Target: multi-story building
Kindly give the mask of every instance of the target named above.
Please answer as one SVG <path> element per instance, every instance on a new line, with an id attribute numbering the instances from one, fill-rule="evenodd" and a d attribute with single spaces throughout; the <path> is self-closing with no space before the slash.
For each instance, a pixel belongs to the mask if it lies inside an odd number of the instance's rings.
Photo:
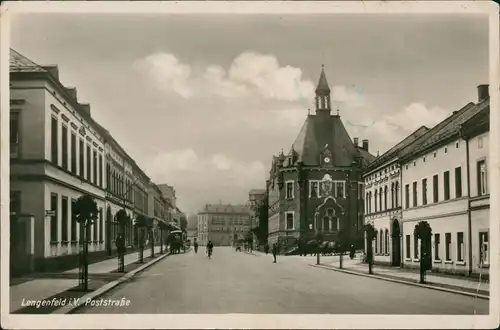
<path id="1" fill-rule="evenodd" d="M 491 168 L 489 138 L 490 111 L 489 106 L 483 108 L 478 114 L 474 116 L 462 125 L 461 136 L 465 140 L 468 153 L 468 157 L 467 168 L 469 185 L 468 196 L 469 194 L 468 230 L 471 249 L 468 254 L 468 264 L 474 267 L 469 266 L 469 271 L 476 272 L 479 270 L 489 273 L 490 257 L 491 258 L 489 245 L 490 237 L 490 197 L 488 169 Z"/>
<path id="2" fill-rule="evenodd" d="M 373 251 L 377 259 L 377 263 L 384 263 L 399 266 L 401 263 L 401 246 L 400 242 L 401 238 L 401 225 L 402 215 L 400 194 L 401 186 L 401 171 L 398 156 L 402 155 L 409 146 L 421 140 L 423 135 L 429 130 L 427 127 L 423 126 L 417 130 L 383 154 L 370 163 L 364 170 L 363 176 L 365 184 L 365 212 L 364 219 L 365 223 L 371 223 L 377 232 L 377 236 L 373 242 Z"/>
<path id="3" fill-rule="evenodd" d="M 132 163 L 132 171 L 133 179 L 135 183 L 133 189 L 134 211 L 131 217 L 130 225 L 125 228 L 125 237 L 136 246 L 139 243 L 138 238 L 139 240 L 138 228 L 135 226 L 133 226 L 133 222 L 140 214 L 148 219 L 148 207 L 149 203 L 148 198 L 148 191 L 149 185 L 151 181 L 149 177 L 144 173 L 136 163 Z"/>
<path id="4" fill-rule="evenodd" d="M 150 181 L 148 189 L 148 199 L 149 197 L 148 206 L 148 212 L 149 218 L 153 219 L 153 233 L 155 242 L 159 242 L 160 237 L 159 224 L 161 222 L 168 224 L 168 218 L 167 214 L 168 210 L 168 202 L 162 195 L 162 193 L 158 186 Z"/>
<path id="5" fill-rule="evenodd" d="M 282 241 L 285 245 L 296 246 L 298 239 L 308 240 L 314 237 L 316 233 L 322 233 L 325 240 L 336 240 L 340 229 L 344 229 L 349 237 L 356 240 L 356 245 L 363 245 L 363 217 L 364 199 L 362 173 L 362 168 L 375 158 L 369 151 L 369 140 L 363 140 L 361 147 L 357 138 L 351 139 L 338 113 L 333 116 L 331 112 L 330 91 L 324 70 L 322 70 L 316 90 L 316 114 L 309 114 L 302 128 L 287 155 L 281 152 L 278 157 L 273 157 L 271 172 L 266 186 L 269 196 L 269 242 Z"/>
<path id="6" fill-rule="evenodd" d="M 90 253 L 104 251 L 105 229 L 103 215 L 105 204 L 104 139 L 91 115 L 90 105 L 78 102 L 76 88 L 66 88 L 59 80 L 58 70 L 57 66 L 42 67 L 11 49 L 10 54 L 10 89 L 11 93 L 10 130 L 10 182 L 13 217 L 11 223 L 16 224 L 16 214 L 32 214 L 34 221 L 32 231 L 22 228 L 12 227 L 14 239 L 11 243 L 17 254 L 13 256 L 17 262 L 10 264 L 22 271 L 38 270 L 64 264 L 79 252 L 79 239 L 80 231 L 72 215 L 72 208 L 77 198 L 84 194 L 94 197 L 99 209 L 99 219 L 92 225 L 89 249 Z M 31 252 L 18 248 L 17 244 L 26 244 L 27 239 L 33 247 Z"/>
<path id="7" fill-rule="evenodd" d="M 198 240 L 201 244 L 205 244 L 209 241 L 212 241 L 215 246 L 231 246 L 236 239 L 243 238 L 251 230 L 250 223 L 251 212 L 248 205 L 212 204 L 207 204 L 204 209 L 204 210 L 198 213 Z"/>
<path id="8" fill-rule="evenodd" d="M 255 228 L 259 226 L 259 221 L 260 219 L 259 214 L 257 209 L 256 209 L 266 196 L 266 190 L 264 189 L 252 189 L 249 193 L 249 202 L 250 210 L 252 211 L 251 218 L 251 225 L 250 223 L 251 228 Z M 259 243 L 256 235 L 254 233 L 253 235 L 253 241 L 256 246 Z"/>
<path id="9" fill-rule="evenodd" d="M 472 118 L 483 118 L 479 114 L 489 107 L 488 85 L 478 86 L 479 98 L 477 105 L 471 102 L 428 131 L 420 142 L 412 145 L 406 154 L 400 158 L 402 172 L 403 236 L 402 252 L 405 265 L 411 267 L 418 267 L 420 256 L 420 241 L 414 235 L 415 225 L 421 221 L 427 221 L 432 229 L 432 238 L 431 245 L 433 268 L 443 272 L 470 274 L 480 271 L 480 245 L 478 240 L 486 228 L 489 221 L 473 219 L 471 206 L 478 200 L 481 205 L 486 199 L 476 197 L 472 200 L 471 189 L 472 183 L 476 178 L 475 167 L 486 168 L 487 151 L 479 149 L 479 135 L 470 134 L 468 144 L 463 138 L 461 131 L 462 124 L 471 127 L 466 123 Z M 470 160 L 472 146 L 474 151 L 473 157 L 480 157 Z M 480 169 L 477 175 L 480 181 L 482 173 Z M 471 160 L 475 168 L 470 169 Z M 476 232 L 472 231 L 472 223 Z"/>

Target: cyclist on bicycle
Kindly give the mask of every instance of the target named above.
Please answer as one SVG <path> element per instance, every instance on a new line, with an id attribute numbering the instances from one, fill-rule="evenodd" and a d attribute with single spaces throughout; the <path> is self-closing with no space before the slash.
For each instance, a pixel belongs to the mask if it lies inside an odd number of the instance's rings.
<path id="1" fill-rule="evenodd" d="M 206 249 L 207 247 L 207 252 L 209 257 L 211 257 L 213 250 L 213 244 L 210 240 L 207 244 Z"/>

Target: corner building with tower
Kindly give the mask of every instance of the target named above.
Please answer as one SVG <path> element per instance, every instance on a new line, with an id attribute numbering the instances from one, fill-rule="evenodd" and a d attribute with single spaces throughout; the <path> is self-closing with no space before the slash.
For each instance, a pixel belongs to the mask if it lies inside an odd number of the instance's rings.
<path id="1" fill-rule="evenodd" d="M 298 135 L 287 154 L 282 152 L 277 156 L 273 156 L 271 169 L 266 184 L 266 188 L 269 200 L 269 243 L 275 242 L 289 250 L 296 248 L 299 241 L 307 241 L 314 238 L 320 232 L 325 240 L 335 241 L 340 229 L 345 229 L 351 241 L 363 247 L 364 186 L 362 176 L 363 167 L 376 158 L 369 151 L 369 140 L 363 140 L 360 146 L 358 138 L 351 139 L 338 112 L 332 115 L 331 106 L 331 93 L 324 70 L 322 69 L 315 93 L 315 114 L 308 114 L 306 119 Z"/>

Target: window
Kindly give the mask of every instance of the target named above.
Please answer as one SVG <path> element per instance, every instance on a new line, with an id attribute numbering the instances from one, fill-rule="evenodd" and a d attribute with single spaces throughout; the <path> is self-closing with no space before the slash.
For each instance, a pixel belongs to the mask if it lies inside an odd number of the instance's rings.
<path id="1" fill-rule="evenodd" d="M 385 244 L 385 254 L 389 254 L 389 232 L 387 228 L 385 231 L 385 236 L 384 240 Z"/>
<path id="2" fill-rule="evenodd" d="M 101 154 L 99 154 L 99 158 L 98 175 L 98 183 L 100 187 L 103 187 L 103 180 L 102 176 L 103 172 L 103 158 Z"/>
<path id="3" fill-rule="evenodd" d="M 422 180 L 422 203 L 423 205 L 427 205 L 427 178 L 423 179 Z"/>
<path id="4" fill-rule="evenodd" d="M 383 192 L 382 188 L 380 188 L 379 193 L 379 211 L 382 211 L 383 202 L 382 198 L 383 196 Z"/>
<path id="5" fill-rule="evenodd" d="M 462 197 L 462 176 L 461 167 L 457 167 L 456 169 L 455 167 L 455 197 L 458 198 Z"/>
<path id="6" fill-rule="evenodd" d="M 76 201 L 76 199 L 72 199 L 71 202 L 72 206 L 71 217 L 71 241 L 76 241 L 77 235 L 76 236 L 77 223 L 76 218 L 74 213 Z"/>
<path id="7" fill-rule="evenodd" d="M 452 260 L 451 259 L 451 233 L 446 233 L 445 236 L 445 259 L 448 261 Z"/>
<path id="8" fill-rule="evenodd" d="M 433 176 L 433 202 L 436 203 L 439 201 L 439 189 L 438 180 L 438 176 L 437 174 Z"/>
<path id="9" fill-rule="evenodd" d="M 61 232 L 62 230 L 61 241 L 63 242 L 67 242 L 68 240 L 68 199 L 66 196 L 62 196 L 61 201 Z"/>
<path id="10" fill-rule="evenodd" d="M 286 197 L 287 199 L 291 199 L 294 198 L 293 191 L 293 181 L 291 182 L 286 182 Z"/>
<path id="11" fill-rule="evenodd" d="M 62 125 L 62 132 L 61 136 L 62 140 L 62 168 L 66 170 L 69 170 L 68 165 L 68 154 L 69 156 L 68 149 L 69 145 L 68 144 L 68 129 L 66 125 Z"/>
<path id="12" fill-rule="evenodd" d="M 410 259 L 411 257 L 411 250 L 410 252 L 411 246 L 411 237 L 410 235 L 406 235 L 406 259 Z"/>
<path id="13" fill-rule="evenodd" d="M 410 202 L 409 204 L 410 199 L 409 194 L 409 184 L 406 184 L 405 187 L 405 208 L 409 208 L 410 206 Z"/>
<path id="14" fill-rule="evenodd" d="M 377 212 L 377 207 L 378 203 L 377 205 L 378 195 L 378 190 L 375 190 L 374 201 L 374 211 Z"/>
<path id="15" fill-rule="evenodd" d="M 94 148 L 93 153 L 93 180 L 92 180 L 94 184 L 98 184 L 98 174 L 99 176 L 98 167 L 98 161 L 97 152 Z"/>
<path id="16" fill-rule="evenodd" d="M 374 243 L 375 249 L 375 253 L 376 255 L 379 251 L 378 250 L 378 245 L 379 237 L 377 233 L 375 236 Z"/>
<path id="17" fill-rule="evenodd" d="M 70 150 L 71 156 L 71 172 L 76 175 L 77 171 L 76 172 L 77 162 L 76 142 L 76 135 L 75 133 L 71 133 L 71 140 L 70 144 L 71 152 Z"/>
<path id="18" fill-rule="evenodd" d="M 480 196 L 488 193 L 487 184 L 487 169 L 485 160 L 484 159 L 477 162 L 477 177 L 478 195 Z"/>
<path id="19" fill-rule="evenodd" d="M 336 182 L 336 197 L 344 198 L 345 196 L 344 192 L 345 188 L 345 186 L 344 182 Z"/>
<path id="20" fill-rule="evenodd" d="M 394 196 L 395 203 L 395 207 L 399 207 L 399 197 L 398 199 L 399 193 L 399 182 L 396 182 L 395 185 L 395 198 Z"/>
<path id="21" fill-rule="evenodd" d="M 419 243 L 418 237 L 415 235 L 413 235 L 414 241 L 414 259 L 418 259 L 419 257 L 419 253 L 418 249 L 419 245 L 418 243 Z"/>
<path id="22" fill-rule="evenodd" d="M 314 180 L 315 181 L 311 180 L 310 183 L 310 197 L 319 197 L 319 182 Z"/>
<path id="23" fill-rule="evenodd" d="M 78 174 L 82 179 L 84 176 L 84 167 L 85 163 L 84 158 L 84 143 L 82 139 L 80 139 L 79 144 L 79 170 Z"/>
<path id="24" fill-rule="evenodd" d="M 434 260 L 440 260 L 439 252 L 440 244 L 440 234 L 434 234 Z"/>
<path id="25" fill-rule="evenodd" d="M 53 117 L 52 116 L 51 123 L 51 160 L 54 165 L 58 165 L 58 122 L 57 118 Z"/>
<path id="26" fill-rule="evenodd" d="M 17 112 L 11 112 L 10 115 L 10 158 L 18 158 L 19 156 L 19 113 Z"/>
<path id="27" fill-rule="evenodd" d="M 395 207 L 394 199 L 395 195 L 395 188 L 394 181 L 391 185 L 391 209 Z"/>
<path id="28" fill-rule="evenodd" d="M 388 209 L 387 200 L 388 189 L 387 184 L 384 189 L 384 209 L 386 210 Z"/>
<path id="29" fill-rule="evenodd" d="M 479 244 L 480 252 L 479 250 L 480 260 L 480 265 L 485 265 L 483 264 L 489 265 L 489 237 L 488 232 L 480 232 L 479 235 L 479 240 L 480 246 Z"/>
<path id="30" fill-rule="evenodd" d="M 458 232 L 457 235 L 457 261 L 463 261 L 464 255 L 465 254 L 464 247 L 464 236 L 463 232 Z"/>
<path id="31" fill-rule="evenodd" d="M 91 182 L 91 168 L 92 170 L 91 162 L 92 160 L 91 149 L 90 145 L 87 145 L 86 152 L 86 177 L 87 181 Z"/>
<path id="32" fill-rule="evenodd" d="M 380 241 L 379 242 L 380 246 L 379 253 L 382 254 L 383 254 L 384 250 L 383 252 L 383 233 L 382 228 L 379 232 Z"/>
<path id="33" fill-rule="evenodd" d="M 478 149 L 482 149 L 483 147 L 483 139 L 484 138 L 480 137 L 478 139 Z"/>
<path id="34" fill-rule="evenodd" d="M 57 220 L 58 214 L 57 210 L 58 206 L 58 195 L 53 193 L 51 195 L 51 210 L 56 213 L 55 214 L 51 216 L 50 223 L 50 238 L 51 242 L 58 242 L 58 218 Z"/>
<path id="35" fill-rule="evenodd" d="M 449 200 L 450 198 L 450 175 L 449 171 L 445 171 L 444 174 L 444 195 L 444 200 Z"/>
<path id="36" fill-rule="evenodd" d="M 417 182 L 413 182 L 412 186 L 413 194 L 413 207 L 414 207 L 418 206 L 418 202 L 417 187 Z"/>

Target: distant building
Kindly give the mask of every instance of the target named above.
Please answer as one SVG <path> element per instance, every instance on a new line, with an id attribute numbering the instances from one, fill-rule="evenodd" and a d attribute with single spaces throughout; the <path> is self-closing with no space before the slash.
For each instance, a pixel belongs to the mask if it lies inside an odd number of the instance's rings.
<path id="1" fill-rule="evenodd" d="M 165 199 L 169 200 L 170 204 L 174 207 L 176 207 L 177 206 L 176 201 L 177 201 L 175 188 L 174 187 L 167 184 L 157 184 L 158 188 L 161 190 L 162 194 Z"/>
<path id="2" fill-rule="evenodd" d="M 205 244 L 211 240 L 215 246 L 231 246 L 236 238 L 244 238 L 251 228 L 250 221 L 251 212 L 249 206 L 243 205 L 207 204 L 203 210 L 198 213 L 198 240 L 201 244 Z"/>
<path id="3" fill-rule="evenodd" d="M 264 189 L 252 189 L 249 193 L 249 204 L 251 212 L 251 228 L 255 228 L 259 226 L 259 219 L 260 221 L 259 215 L 256 209 L 256 207 L 265 197 L 266 199 L 266 190 Z M 258 244 L 259 243 L 257 238 L 255 234 L 253 236 L 253 240 L 254 244 Z"/>
<path id="4" fill-rule="evenodd" d="M 330 89 L 323 69 L 316 89 L 316 105 L 315 114 L 308 114 L 297 137 L 286 155 L 282 152 L 272 158 L 272 164 L 266 186 L 269 198 L 269 241 L 296 247 L 299 239 L 306 240 L 315 238 L 317 233 L 321 233 L 325 240 L 336 240 L 340 230 L 344 229 L 349 238 L 356 241 L 358 245 L 363 245 L 363 210 L 364 202 L 362 168 L 375 158 L 369 151 L 369 140 L 363 140 L 360 146 L 357 138 L 351 139 L 338 112 L 332 115 Z"/>

